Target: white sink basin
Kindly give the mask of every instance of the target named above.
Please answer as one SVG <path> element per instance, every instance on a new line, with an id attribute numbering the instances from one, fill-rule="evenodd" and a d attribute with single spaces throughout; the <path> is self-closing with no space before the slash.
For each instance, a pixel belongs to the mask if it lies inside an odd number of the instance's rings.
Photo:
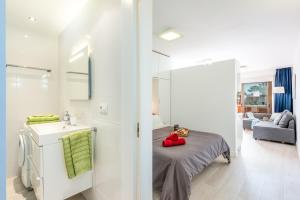
<path id="1" fill-rule="evenodd" d="M 39 124 L 32 125 L 28 125 L 31 130 L 31 135 L 35 141 L 39 146 L 56 143 L 59 142 L 59 139 L 66 134 L 76 131 L 87 129 L 91 129 L 90 128 L 89 126 L 79 125 L 74 126 L 68 125 L 67 126 L 65 122 L 57 122 L 53 123 Z"/>

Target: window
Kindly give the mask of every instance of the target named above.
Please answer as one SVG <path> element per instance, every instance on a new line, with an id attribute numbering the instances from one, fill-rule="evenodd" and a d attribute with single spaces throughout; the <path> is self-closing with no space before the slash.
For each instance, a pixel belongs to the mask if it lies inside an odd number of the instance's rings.
<path id="1" fill-rule="evenodd" d="M 254 83 L 243 83 L 242 88 L 242 101 L 243 111 L 246 112 L 270 113 L 272 112 L 272 82 L 256 82 Z"/>
<path id="2" fill-rule="evenodd" d="M 268 101 L 268 86 L 267 82 L 262 82 L 260 83 L 247 83 L 243 85 L 244 97 L 244 105 L 267 105 Z"/>

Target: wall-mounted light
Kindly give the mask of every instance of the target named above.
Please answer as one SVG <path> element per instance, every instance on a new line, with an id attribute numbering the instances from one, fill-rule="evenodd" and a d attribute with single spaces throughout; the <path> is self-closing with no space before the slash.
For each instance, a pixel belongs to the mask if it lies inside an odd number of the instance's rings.
<path id="1" fill-rule="evenodd" d="M 285 92 L 285 88 L 283 87 L 273 87 L 272 92 L 274 94 L 284 94 Z"/>
<path id="2" fill-rule="evenodd" d="M 73 47 L 71 52 L 71 56 L 73 56 L 81 52 L 83 49 L 88 47 L 89 46 L 87 41 L 85 40 L 84 40 L 80 42 L 75 46 Z"/>
<path id="3" fill-rule="evenodd" d="M 71 63 L 77 60 L 83 56 L 84 54 L 84 52 L 80 52 L 74 55 L 74 56 L 69 59 L 69 63 Z"/>

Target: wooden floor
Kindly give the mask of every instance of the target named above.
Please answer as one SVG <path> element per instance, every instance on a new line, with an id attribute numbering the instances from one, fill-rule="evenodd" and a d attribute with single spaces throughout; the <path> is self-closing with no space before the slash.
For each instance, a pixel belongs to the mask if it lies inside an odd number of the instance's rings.
<path id="1" fill-rule="evenodd" d="M 242 150 L 239 156 L 232 159 L 232 163 L 228 165 L 224 163 L 224 159 L 219 158 L 208 167 L 199 175 L 193 179 L 192 188 L 192 194 L 190 200 L 300 200 L 300 163 L 295 146 L 265 141 L 255 141 L 252 137 L 252 132 L 246 132 L 244 135 Z M 8 196 L 8 200 L 36 200 L 33 192 L 26 191 L 18 178 L 8 179 L 8 186 L 7 190 Z M 84 200 L 83 196 L 79 195 L 68 200 Z M 154 199 L 159 199 L 159 193 L 154 193 Z"/>
<path id="2" fill-rule="evenodd" d="M 232 163 L 229 165 L 224 164 L 224 158 L 219 158 L 208 167 L 199 175 L 193 179 L 192 186 L 192 194 L 190 200 L 300 200 L 300 163 L 295 146 L 285 144 L 263 141 L 257 141 L 252 138 L 252 132 L 249 131 L 244 133 L 244 138 L 241 152 L 239 156 L 232 159 Z M 159 199 L 159 193 L 154 193 L 154 199 Z"/>

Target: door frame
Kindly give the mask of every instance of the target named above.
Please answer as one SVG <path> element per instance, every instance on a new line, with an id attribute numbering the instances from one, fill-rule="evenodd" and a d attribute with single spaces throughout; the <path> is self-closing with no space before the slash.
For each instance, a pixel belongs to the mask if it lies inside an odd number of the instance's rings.
<path id="1" fill-rule="evenodd" d="M 152 118 L 151 114 L 152 84 L 152 4 L 152 0 L 122 0 L 122 71 L 121 86 L 122 96 L 121 102 L 122 116 L 121 115 L 122 149 L 121 156 L 123 166 L 121 171 L 122 177 L 122 198 L 125 200 L 152 200 Z"/>
<path id="2" fill-rule="evenodd" d="M 152 26 L 152 17 L 153 13 L 152 9 L 153 5 L 153 0 L 138 0 L 138 22 L 137 20 L 138 27 L 138 105 L 139 103 L 138 109 L 139 129 L 140 131 L 138 141 L 139 145 L 138 146 L 139 151 L 138 158 L 138 189 L 138 200 L 152 200 L 153 191 L 152 186 L 152 65 L 152 39 L 153 35 Z"/>
<path id="3" fill-rule="evenodd" d="M 0 165 L 0 199 L 6 199 L 6 102 L 6 77 L 5 56 L 5 0 L 0 0 L 0 112 Z"/>

